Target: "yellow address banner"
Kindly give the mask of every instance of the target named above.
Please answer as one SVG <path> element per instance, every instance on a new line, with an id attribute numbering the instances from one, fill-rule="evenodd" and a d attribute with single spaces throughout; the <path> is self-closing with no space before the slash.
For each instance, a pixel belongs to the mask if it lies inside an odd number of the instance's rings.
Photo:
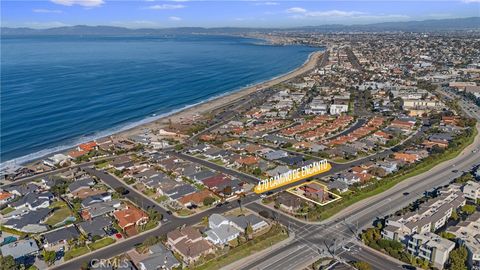
<path id="1" fill-rule="evenodd" d="M 266 192 L 270 190 L 278 188 L 315 175 L 329 171 L 331 169 L 331 165 L 325 160 L 321 160 L 313 163 L 284 173 L 267 179 L 262 180 L 254 187 L 254 192 L 258 194 Z"/>

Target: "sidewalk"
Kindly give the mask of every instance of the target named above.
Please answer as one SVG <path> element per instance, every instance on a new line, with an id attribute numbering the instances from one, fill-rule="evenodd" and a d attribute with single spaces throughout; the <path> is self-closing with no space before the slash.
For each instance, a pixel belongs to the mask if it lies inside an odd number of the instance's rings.
<path id="1" fill-rule="evenodd" d="M 261 251 L 234 262 L 228 265 L 221 268 L 221 270 L 233 270 L 240 269 L 242 268 L 256 259 L 259 258 L 263 257 L 290 243 L 295 237 L 295 233 L 292 232 L 287 239 L 282 240 L 282 241 L 277 243 L 272 246 Z"/>

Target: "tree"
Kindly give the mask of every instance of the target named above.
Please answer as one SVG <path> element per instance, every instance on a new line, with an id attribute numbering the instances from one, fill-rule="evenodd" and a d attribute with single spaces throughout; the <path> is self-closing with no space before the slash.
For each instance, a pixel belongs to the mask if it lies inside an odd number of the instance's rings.
<path id="1" fill-rule="evenodd" d="M 473 214 L 476 210 L 476 207 L 473 205 L 469 205 L 467 204 L 462 207 L 462 212 L 463 212 L 469 215 Z"/>
<path id="2" fill-rule="evenodd" d="M 454 209 L 453 208 L 452 213 L 450 218 L 453 220 L 457 221 L 459 219 L 458 214 L 456 209 Z"/>
<path id="3" fill-rule="evenodd" d="M 245 231 L 245 233 L 249 240 L 250 238 L 251 240 L 253 233 L 253 228 L 250 223 L 249 223 L 246 228 Z"/>
<path id="4" fill-rule="evenodd" d="M 56 258 L 56 253 L 55 251 L 51 251 L 43 250 L 42 254 L 43 256 L 44 261 L 50 266 L 51 265 L 55 262 Z"/>
<path id="5" fill-rule="evenodd" d="M 125 187 L 121 186 L 117 187 L 115 189 L 116 192 L 122 195 L 124 195 L 128 193 L 128 191 Z"/>
<path id="6" fill-rule="evenodd" d="M 453 270 L 466 270 L 467 268 L 467 264 L 466 266 L 468 253 L 466 247 L 464 246 L 460 246 L 452 251 L 449 256 L 450 260 L 450 264 L 448 268 L 448 269 Z"/>
<path id="7" fill-rule="evenodd" d="M 356 269 L 361 270 L 370 270 L 372 269 L 369 263 L 363 261 L 359 261 L 354 263 L 353 264 L 353 265 Z"/>
<path id="8" fill-rule="evenodd" d="M 263 171 L 259 168 L 257 166 L 254 170 L 253 168 L 252 174 L 256 176 L 261 176 L 262 172 Z"/>
<path id="9" fill-rule="evenodd" d="M 5 257 L 4 256 L 0 256 L 0 260 L 1 270 L 14 270 L 18 269 L 18 266 L 17 266 L 13 257 L 13 256 L 10 255 Z"/>
<path id="10" fill-rule="evenodd" d="M 451 240 L 455 239 L 456 237 L 455 235 L 449 232 L 444 231 L 440 233 L 440 236 L 443 238 Z"/>
<path id="11" fill-rule="evenodd" d="M 209 206 L 213 204 L 216 201 L 215 198 L 209 196 L 205 198 L 204 197 L 203 203 L 205 206 Z"/>

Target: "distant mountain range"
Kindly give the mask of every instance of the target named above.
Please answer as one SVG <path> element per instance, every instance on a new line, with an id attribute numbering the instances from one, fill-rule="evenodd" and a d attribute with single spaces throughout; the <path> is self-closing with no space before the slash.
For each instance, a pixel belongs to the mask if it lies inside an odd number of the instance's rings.
<path id="1" fill-rule="evenodd" d="M 468 18 L 446 19 L 402 22 L 389 22 L 358 25 L 328 25 L 310 26 L 290 28 L 257 28 L 223 27 L 212 28 L 192 27 L 168 28 L 151 29 L 147 28 L 141 29 L 131 29 L 122 27 L 106 26 L 91 26 L 83 25 L 60 27 L 46 29 L 16 28 L 1 27 L 1 35 L 143 35 L 158 35 L 181 34 L 235 34 L 252 32 L 293 31 L 338 32 L 381 32 L 392 31 L 415 32 L 436 32 L 466 30 L 480 30 L 480 17 L 470 17 Z"/>

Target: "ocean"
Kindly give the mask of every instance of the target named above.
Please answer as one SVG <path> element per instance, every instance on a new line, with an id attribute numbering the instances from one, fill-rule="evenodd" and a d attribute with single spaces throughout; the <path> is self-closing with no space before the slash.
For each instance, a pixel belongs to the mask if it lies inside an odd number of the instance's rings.
<path id="1" fill-rule="evenodd" d="M 132 127 L 226 93 L 234 91 L 246 86 L 284 74 L 305 62 L 309 54 L 318 49 L 304 46 L 272 46 L 255 39 L 222 36 L 187 35 L 163 37 L 102 37 L 94 36 L 82 37 L 68 36 L 12 37 L 6 36 L 1 38 L 0 163 L 22 163 L 75 145 L 79 143 Z"/>

